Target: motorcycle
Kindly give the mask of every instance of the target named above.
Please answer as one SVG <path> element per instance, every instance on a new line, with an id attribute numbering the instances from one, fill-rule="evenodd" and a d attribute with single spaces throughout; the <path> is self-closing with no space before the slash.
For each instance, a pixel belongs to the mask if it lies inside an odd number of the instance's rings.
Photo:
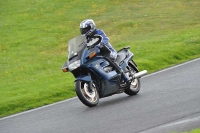
<path id="1" fill-rule="evenodd" d="M 122 49 L 117 52 L 117 56 L 116 63 L 109 59 L 110 51 L 104 44 L 101 48 L 97 47 L 102 40 L 101 36 L 96 36 L 88 42 L 85 36 L 78 36 L 68 41 L 68 57 L 67 61 L 62 68 L 62 72 L 71 72 L 76 79 L 74 80 L 75 86 L 75 90 L 78 97 L 82 103 L 89 107 L 94 107 L 99 103 L 99 99 L 116 94 L 123 93 L 123 92 L 131 96 L 137 94 L 140 90 L 141 85 L 140 80 L 141 77 L 147 74 L 147 70 L 139 71 L 136 64 L 132 59 L 134 55 L 129 51 L 130 47 L 126 47 Z M 128 76 L 130 77 L 130 84 L 124 82 L 122 78 L 122 70 Z"/>

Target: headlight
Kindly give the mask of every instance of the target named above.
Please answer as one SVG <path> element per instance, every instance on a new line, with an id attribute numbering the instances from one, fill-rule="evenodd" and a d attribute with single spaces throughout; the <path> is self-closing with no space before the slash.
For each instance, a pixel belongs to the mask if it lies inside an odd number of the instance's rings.
<path id="1" fill-rule="evenodd" d="M 80 65 L 80 60 L 78 60 L 69 65 L 69 70 L 71 71 L 79 67 Z"/>

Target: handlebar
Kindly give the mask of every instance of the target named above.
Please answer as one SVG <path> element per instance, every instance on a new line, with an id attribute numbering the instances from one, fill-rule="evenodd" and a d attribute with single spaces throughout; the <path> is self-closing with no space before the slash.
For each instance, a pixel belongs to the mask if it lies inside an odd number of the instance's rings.
<path id="1" fill-rule="evenodd" d="M 92 48 L 97 45 L 101 42 L 102 38 L 101 36 L 96 35 L 90 38 L 88 38 L 87 42 L 87 46 L 88 48 Z"/>

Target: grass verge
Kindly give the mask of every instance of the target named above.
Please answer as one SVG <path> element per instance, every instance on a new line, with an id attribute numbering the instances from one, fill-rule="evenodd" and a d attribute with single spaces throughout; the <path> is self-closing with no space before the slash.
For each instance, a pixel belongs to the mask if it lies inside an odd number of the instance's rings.
<path id="1" fill-rule="evenodd" d="M 193 129 L 192 131 L 188 132 L 181 132 L 184 133 L 200 133 L 200 129 Z M 174 131 L 174 133 L 175 133 L 175 132 Z"/>

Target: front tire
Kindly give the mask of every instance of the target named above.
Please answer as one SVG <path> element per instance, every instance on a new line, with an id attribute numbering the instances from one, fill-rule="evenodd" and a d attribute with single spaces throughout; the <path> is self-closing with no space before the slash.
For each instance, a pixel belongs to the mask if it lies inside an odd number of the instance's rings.
<path id="1" fill-rule="evenodd" d="M 93 82 L 91 90 L 89 88 L 89 83 L 84 81 L 76 81 L 75 84 L 75 90 L 78 97 L 82 103 L 89 107 L 93 107 L 97 105 L 99 101 L 99 96 L 97 88 L 95 84 Z"/>

